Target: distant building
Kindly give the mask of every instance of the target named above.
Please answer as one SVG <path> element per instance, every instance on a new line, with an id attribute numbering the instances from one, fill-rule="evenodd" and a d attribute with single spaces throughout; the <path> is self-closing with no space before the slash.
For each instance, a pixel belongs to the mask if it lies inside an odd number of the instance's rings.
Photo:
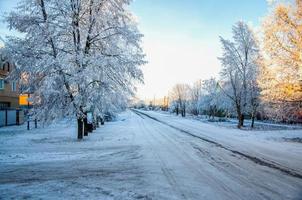
<path id="1" fill-rule="evenodd" d="M 19 108 L 19 87 L 16 81 L 10 81 L 6 80 L 6 77 L 13 71 L 15 67 L 13 63 L 4 58 L 0 55 L 0 109 L 11 108 Z"/>

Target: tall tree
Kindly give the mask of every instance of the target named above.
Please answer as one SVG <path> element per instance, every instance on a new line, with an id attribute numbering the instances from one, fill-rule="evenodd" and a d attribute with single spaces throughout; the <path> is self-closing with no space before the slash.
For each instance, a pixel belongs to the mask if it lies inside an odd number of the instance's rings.
<path id="1" fill-rule="evenodd" d="M 288 121 L 302 121 L 302 27 L 301 23 L 302 19 L 302 0 L 297 0 L 292 4 L 277 4 L 273 11 L 265 20 L 263 24 L 264 33 L 263 44 L 263 48 L 265 55 L 266 55 L 262 61 L 261 74 L 259 82 L 261 87 L 261 95 L 262 99 L 266 105 L 266 110 L 269 116 L 277 120 Z"/>
<path id="2" fill-rule="evenodd" d="M 254 35 L 252 31 L 248 26 L 248 25 L 242 22 L 237 22 L 233 27 L 233 42 L 222 38 L 220 38 L 222 46 L 223 53 L 222 57 L 219 58 L 222 64 L 223 68 L 221 72 L 222 82 L 224 82 L 220 85 L 225 93 L 232 101 L 237 113 L 238 121 L 238 128 L 242 127 L 244 123 L 244 116 L 248 114 L 249 94 L 250 89 L 255 86 L 257 75 L 257 70 L 258 66 L 257 62 L 259 58 L 259 49 Z"/>
<path id="3" fill-rule="evenodd" d="M 134 18 L 127 8 L 130 2 L 129 0 L 37 0 L 23 0 L 16 11 L 11 12 L 6 19 L 11 28 L 23 33 L 23 37 L 9 37 L 6 42 L 6 48 L 16 62 L 20 73 L 29 73 L 30 80 L 26 91 L 32 93 L 35 98 L 35 112 L 41 120 L 51 120 L 68 116 L 76 116 L 78 120 L 78 138 L 82 138 L 82 123 L 88 112 L 92 112 L 96 115 L 101 115 L 106 111 L 114 111 L 117 107 L 122 108 L 135 89 L 134 83 L 142 80 L 142 73 L 139 67 L 145 63 L 140 43 L 142 35 L 138 31 Z"/>

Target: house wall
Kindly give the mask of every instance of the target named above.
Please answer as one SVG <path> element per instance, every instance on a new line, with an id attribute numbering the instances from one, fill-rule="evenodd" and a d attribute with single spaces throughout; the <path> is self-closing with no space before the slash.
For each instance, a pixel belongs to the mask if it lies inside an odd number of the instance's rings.
<path id="1" fill-rule="evenodd" d="M 20 85 L 16 84 L 16 91 L 12 91 L 12 85 L 10 81 L 6 80 L 5 79 L 9 74 L 13 69 L 14 71 L 14 65 L 6 62 L 2 63 L 0 63 L 0 78 L 5 80 L 4 81 L 4 89 L 0 89 L 0 107 L 1 109 L 1 105 L 8 103 L 10 108 L 19 108 L 19 86 Z"/>

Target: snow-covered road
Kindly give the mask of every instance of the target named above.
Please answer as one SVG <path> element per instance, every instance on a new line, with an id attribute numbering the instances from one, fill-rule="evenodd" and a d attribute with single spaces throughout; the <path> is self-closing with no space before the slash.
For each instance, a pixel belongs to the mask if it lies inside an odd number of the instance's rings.
<path id="1" fill-rule="evenodd" d="M 302 178 L 302 157 L 300 156 L 302 152 L 302 147 L 301 143 L 289 142 L 293 139 L 302 138 L 302 129 L 298 130 L 285 130 L 263 131 L 244 131 L 236 129 L 219 127 L 208 124 L 205 124 L 193 119 L 182 118 L 172 115 L 164 113 L 138 111 L 142 114 L 148 117 L 187 134 L 213 144 L 224 149 L 240 155 L 257 163 L 271 167 L 272 167 L 296 177 Z"/>
<path id="2" fill-rule="evenodd" d="M 301 169 L 301 143 L 292 143 L 271 139 L 273 133 L 269 132 L 265 135 L 261 132 L 256 133 L 252 136 L 248 136 L 249 132 L 217 127 L 192 120 L 183 119 L 169 115 L 152 112 L 137 113 L 129 111 L 122 114 L 116 122 L 112 122 L 97 130 L 82 142 L 78 142 L 74 139 L 76 132 L 73 124 L 67 126 L 63 123 L 49 128 L 33 130 L 29 132 L 23 131 L 21 127 L 11 127 L 0 129 L 0 199 L 16 198 L 43 199 L 170 199 L 269 199 L 302 199 L 302 180 L 299 176 Z M 264 159 L 282 168 L 278 169 L 265 165 L 245 156 L 238 154 L 239 151 L 254 157 Z M 288 172 L 282 171 L 283 168 L 293 170 L 293 175 Z M 290 131 L 293 137 L 301 132 Z M 205 140 L 191 135 L 200 134 Z M 224 146 L 219 148 L 212 140 Z M 283 135 L 288 137 L 288 133 L 279 132 Z M 251 149 L 257 146 L 256 150 Z"/>

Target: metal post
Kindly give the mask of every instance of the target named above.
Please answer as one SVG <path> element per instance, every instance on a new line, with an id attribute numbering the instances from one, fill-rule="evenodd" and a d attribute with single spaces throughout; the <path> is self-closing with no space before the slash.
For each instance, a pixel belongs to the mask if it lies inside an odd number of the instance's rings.
<path id="1" fill-rule="evenodd" d="M 5 113 L 5 126 L 9 125 L 8 124 L 8 110 L 6 108 Z"/>
<path id="2" fill-rule="evenodd" d="M 28 115 L 27 118 L 27 130 L 30 130 L 30 124 L 29 119 L 29 115 L 27 114 Z"/>
<path id="3" fill-rule="evenodd" d="M 30 124 L 29 111 L 29 101 L 30 95 L 28 92 L 28 97 L 27 101 L 28 105 L 27 118 L 27 130 L 30 130 Z"/>

